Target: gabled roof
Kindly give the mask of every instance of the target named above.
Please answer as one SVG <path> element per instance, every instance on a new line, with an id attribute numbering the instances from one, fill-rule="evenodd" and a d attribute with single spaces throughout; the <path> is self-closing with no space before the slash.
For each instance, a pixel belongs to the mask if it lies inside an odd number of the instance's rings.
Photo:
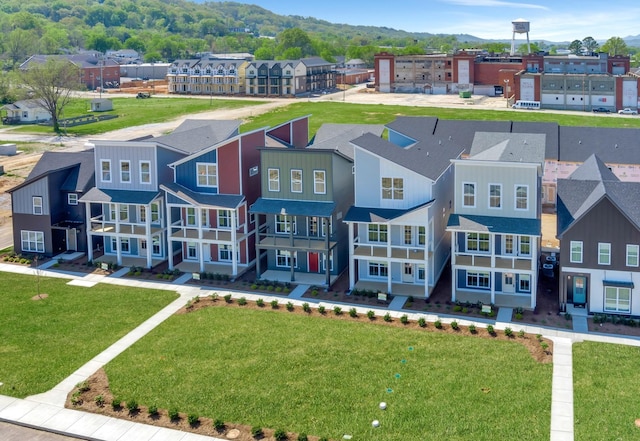
<path id="1" fill-rule="evenodd" d="M 19 185 L 8 191 L 11 192 L 30 184 L 50 174 L 67 169 L 69 170 L 69 174 L 60 189 L 64 191 L 81 192 L 94 185 L 94 152 L 92 151 L 70 152 L 44 152 L 42 156 L 31 171 L 26 180 Z"/>
<path id="2" fill-rule="evenodd" d="M 168 183 L 166 184 L 161 184 L 160 188 L 168 192 L 190 204 L 197 206 L 206 206 L 218 208 L 235 209 L 239 207 L 244 200 L 244 195 L 219 194 L 203 193 L 195 192 L 185 187 L 175 183 Z"/>
<path id="3" fill-rule="evenodd" d="M 28 99 L 26 100 L 20 100 L 10 104 L 7 104 L 1 107 L 3 109 L 13 110 L 30 109 L 35 109 L 40 108 L 46 110 L 42 104 L 39 99 Z"/>
<path id="4" fill-rule="evenodd" d="M 559 126 L 557 123 L 547 122 L 531 122 L 513 121 L 512 126 L 511 133 L 541 133 L 546 135 L 546 140 L 545 159 L 555 160 L 558 158 L 559 146 Z"/>
<path id="5" fill-rule="evenodd" d="M 306 148 L 313 149 L 334 150 L 351 159 L 354 157 L 352 140 L 366 133 L 370 133 L 378 137 L 382 136 L 384 129 L 384 125 L 364 124 L 344 124 L 324 123 L 318 130 L 311 144 Z"/>
<path id="6" fill-rule="evenodd" d="M 170 134 L 154 138 L 153 141 L 158 143 L 184 152 L 188 154 L 196 153 L 206 148 L 217 144 L 235 135 L 241 122 L 234 120 L 186 120 Z"/>
<path id="7" fill-rule="evenodd" d="M 401 147 L 370 133 L 365 134 L 353 140 L 352 144 L 387 160 L 435 181 L 439 178 L 446 169 L 451 166 L 451 160 L 459 157 L 465 149 L 456 145 L 446 146 L 434 143 L 430 132 L 423 129 L 424 125 L 429 126 L 432 118 L 411 117 L 413 118 L 404 118 L 397 124 L 390 124 L 394 130 L 411 137 L 416 142 L 406 147 Z"/>
<path id="8" fill-rule="evenodd" d="M 567 179 L 559 179 L 557 183 L 557 221 L 558 237 L 560 237 L 577 222 L 590 212 L 589 211 L 606 197 L 634 226 L 640 230 L 640 205 L 637 200 L 640 193 L 640 183 L 634 182 L 622 182 L 614 175 L 598 157 L 592 156 L 583 164 Z"/>
<path id="9" fill-rule="evenodd" d="M 517 162 L 526 163 L 534 163 L 543 166 L 545 157 L 545 135 L 534 133 L 511 133 L 489 132 L 476 132 L 470 152 L 469 159 L 484 161 Z"/>
<path id="10" fill-rule="evenodd" d="M 85 195 L 80 198 L 81 202 L 111 203 L 130 204 L 148 204 L 160 196 L 160 192 L 154 191 L 142 191 L 122 190 L 100 189 L 96 187 L 92 187 Z"/>
<path id="11" fill-rule="evenodd" d="M 284 214 L 296 216 L 306 216 L 329 217 L 333 214 L 336 206 L 335 202 L 313 201 L 306 201 L 283 199 L 272 199 L 258 198 L 255 203 L 250 206 L 250 213 L 271 214 Z"/>
<path id="12" fill-rule="evenodd" d="M 516 218 L 495 216 L 465 215 L 451 214 L 448 221 L 447 230 L 451 231 L 472 232 L 483 232 L 522 235 L 541 236 L 541 219 Z"/>
<path id="13" fill-rule="evenodd" d="M 433 143 L 447 147 L 452 147 L 463 149 L 465 153 L 469 154 L 472 144 L 476 132 L 511 132 L 511 121 L 484 121 L 462 120 L 445 120 L 439 119 L 434 132 Z"/>
<path id="14" fill-rule="evenodd" d="M 559 160 L 569 162 L 583 162 L 594 153 L 605 163 L 614 164 L 640 164 L 640 129 L 591 127 L 570 127 L 560 126 L 560 141 Z"/>
<path id="15" fill-rule="evenodd" d="M 329 62 L 320 57 L 310 57 L 308 58 L 304 58 L 300 60 L 304 65 L 308 67 L 313 66 L 330 66 L 334 64 L 334 63 Z"/>
<path id="16" fill-rule="evenodd" d="M 351 206 L 344 219 L 345 222 L 380 223 L 386 223 L 432 204 L 434 200 L 429 201 L 407 209 L 393 209 L 374 207 L 365 207 Z"/>

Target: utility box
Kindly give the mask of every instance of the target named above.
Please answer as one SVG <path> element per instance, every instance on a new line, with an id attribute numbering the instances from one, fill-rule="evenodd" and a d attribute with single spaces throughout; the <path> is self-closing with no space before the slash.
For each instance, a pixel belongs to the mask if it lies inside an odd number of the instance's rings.
<path id="1" fill-rule="evenodd" d="M 10 143 L 6 143 L 8 144 L 4 144 L 0 145 L 0 155 L 5 156 L 12 156 L 17 154 L 17 148 L 16 144 Z"/>

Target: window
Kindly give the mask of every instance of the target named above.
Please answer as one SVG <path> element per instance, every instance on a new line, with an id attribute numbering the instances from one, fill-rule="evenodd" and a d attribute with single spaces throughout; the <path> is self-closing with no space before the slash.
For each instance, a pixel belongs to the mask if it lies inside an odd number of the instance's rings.
<path id="1" fill-rule="evenodd" d="M 130 161 L 120 161 L 120 181 L 123 183 L 127 183 L 131 182 Z"/>
<path id="2" fill-rule="evenodd" d="M 418 244 L 421 245 L 425 245 L 426 234 L 425 227 L 421 226 L 419 227 L 418 228 Z"/>
<path id="3" fill-rule="evenodd" d="M 515 189 L 515 195 L 516 199 L 515 204 L 515 208 L 518 210 L 528 210 L 528 186 L 521 185 L 517 185 Z"/>
<path id="4" fill-rule="evenodd" d="M 481 272 L 467 272 L 467 287 L 484 288 L 489 288 L 490 282 L 489 273 Z"/>
<path id="5" fill-rule="evenodd" d="M 151 203 L 151 222 L 154 223 L 159 223 L 160 221 L 160 207 L 158 203 Z"/>
<path id="6" fill-rule="evenodd" d="M 189 226 L 196 226 L 196 209 L 193 207 L 187 207 L 186 210 L 186 225 Z"/>
<path id="7" fill-rule="evenodd" d="M 78 195 L 75 193 L 69 193 L 68 196 L 68 205 L 78 205 Z"/>
<path id="8" fill-rule="evenodd" d="M 314 170 L 314 194 L 326 194 L 326 174 L 324 170 Z"/>
<path id="9" fill-rule="evenodd" d="M 425 271 L 425 265 L 417 265 L 417 279 L 420 281 L 424 281 L 425 279 L 426 272 Z"/>
<path id="10" fill-rule="evenodd" d="M 531 238 L 528 236 L 520 236 L 520 243 L 519 254 L 522 255 L 527 256 L 531 255 Z"/>
<path id="11" fill-rule="evenodd" d="M 130 253 L 130 245 L 129 238 L 121 238 L 120 241 L 120 251 L 123 253 Z M 111 237 L 111 251 L 115 253 L 118 249 L 118 241 L 116 237 Z"/>
<path id="12" fill-rule="evenodd" d="M 44 252 L 44 232 L 21 230 L 21 247 L 22 251 L 37 252 Z"/>
<path id="13" fill-rule="evenodd" d="M 313 237 L 317 237 L 319 235 L 318 222 L 318 217 L 308 217 L 308 226 L 308 235 Z"/>
<path id="14" fill-rule="evenodd" d="M 388 266 L 386 263 L 376 262 L 369 262 L 369 276 L 374 277 L 385 277 L 385 279 L 388 275 Z"/>
<path id="15" fill-rule="evenodd" d="M 276 250 L 276 266 L 280 267 L 284 267 L 291 268 L 292 260 L 292 252 L 285 250 Z M 297 266 L 297 254 L 295 251 L 293 254 L 293 267 L 296 268 Z"/>
<path id="16" fill-rule="evenodd" d="M 393 178 L 383 177 L 381 180 L 382 195 L 382 199 L 401 200 L 403 199 L 403 178 Z"/>
<path id="17" fill-rule="evenodd" d="M 475 183 L 463 183 L 463 207 L 475 207 Z"/>
<path id="18" fill-rule="evenodd" d="M 146 206 L 142 205 L 140 206 L 139 207 L 139 219 L 138 219 L 140 223 L 145 223 L 147 218 L 146 213 Z"/>
<path id="19" fill-rule="evenodd" d="M 404 244 L 407 245 L 411 245 L 413 242 L 413 238 L 412 227 L 410 226 L 405 226 L 404 229 Z"/>
<path id="20" fill-rule="evenodd" d="M 129 206 L 126 204 L 119 204 L 119 220 L 127 222 L 129 218 Z"/>
<path id="21" fill-rule="evenodd" d="M 220 245 L 219 248 L 219 260 L 222 261 L 231 261 L 232 259 L 232 249 L 231 245 Z"/>
<path id="22" fill-rule="evenodd" d="M 102 182 L 111 182 L 111 161 L 109 160 L 101 160 L 101 178 Z"/>
<path id="23" fill-rule="evenodd" d="M 291 169 L 291 192 L 297 193 L 301 193 L 302 191 L 302 170 L 295 169 Z"/>
<path id="24" fill-rule="evenodd" d="M 109 219 L 114 222 L 117 220 L 116 210 L 117 208 L 116 204 L 109 204 L 109 212 L 110 216 Z"/>
<path id="25" fill-rule="evenodd" d="M 368 242 L 382 242 L 387 243 L 387 225 L 377 224 L 368 224 Z"/>
<path id="26" fill-rule="evenodd" d="M 510 255 L 514 254 L 514 236 L 512 235 L 505 235 L 504 238 L 505 243 L 504 248 L 504 254 Z"/>
<path id="27" fill-rule="evenodd" d="M 197 163 L 197 185 L 201 187 L 218 187 L 217 174 L 217 164 L 211 163 Z"/>
<path id="28" fill-rule="evenodd" d="M 268 171 L 268 180 L 269 178 L 268 185 L 269 191 L 275 192 L 279 192 L 280 190 L 279 169 L 269 168 Z"/>
<path id="29" fill-rule="evenodd" d="M 502 208 L 501 199 L 501 191 L 502 187 L 501 184 L 489 184 L 489 208 Z"/>
<path id="30" fill-rule="evenodd" d="M 207 209 L 201 209 L 201 226 L 205 227 L 209 227 L 209 210 Z"/>
<path id="31" fill-rule="evenodd" d="M 469 251 L 490 252 L 489 234 L 487 233 L 467 233 L 467 250 Z"/>
<path id="32" fill-rule="evenodd" d="M 630 307 L 631 289 L 626 287 L 621 287 L 605 286 L 605 305 L 604 307 L 605 311 L 618 312 L 630 312 Z"/>
<path id="33" fill-rule="evenodd" d="M 141 161 L 140 164 L 140 182 L 144 184 L 148 184 L 151 182 L 150 163 L 149 161 Z"/>
<path id="34" fill-rule="evenodd" d="M 197 254 L 197 244 L 192 242 L 188 243 L 187 244 L 187 259 L 197 259 L 198 255 Z"/>
<path id="35" fill-rule="evenodd" d="M 276 233 L 281 234 L 288 234 L 292 232 L 295 234 L 297 230 L 296 225 L 296 221 L 295 217 L 284 215 L 276 215 L 275 218 L 276 229 Z M 291 225 L 293 221 L 293 230 L 291 230 Z"/>
<path id="36" fill-rule="evenodd" d="M 531 291 L 530 282 L 530 275 L 526 275 L 522 274 L 520 275 L 519 276 L 519 291 L 522 292 L 529 292 Z"/>
<path id="37" fill-rule="evenodd" d="M 155 235 L 152 239 L 152 255 L 159 256 L 157 255 L 161 255 L 160 238 L 156 236 Z"/>
<path id="38" fill-rule="evenodd" d="M 326 254 L 321 252 L 320 257 L 321 263 L 321 267 L 322 271 L 326 271 Z M 333 272 L 333 252 L 332 250 L 329 254 L 329 270 Z"/>
<path id="39" fill-rule="evenodd" d="M 33 196 L 32 199 L 32 213 L 35 215 L 42 215 L 43 213 L 43 198 L 39 196 Z"/>
<path id="40" fill-rule="evenodd" d="M 611 265 L 611 243 L 598 243 L 598 263 L 601 265 Z"/>
<path id="41" fill-rule="evenodd" d="M 223 228 L 231 228 L 231 214 L 230 210 L 219 210 L 218 213 L 218 227 Z"/>
<path id="42" fill-rule="evenodd" d="M 639 253 L 640 245 L 632 245 L 628 244 L 626 247 L 626 265 L 632 267 L 639 267 Z"/>
<path id="43" fill-rule="evenodd" d="M 570 244 L 570 262 L 573 263 L 582 263 L 583 257 L 583 243 L 580 241 L 571 241 Z"/>

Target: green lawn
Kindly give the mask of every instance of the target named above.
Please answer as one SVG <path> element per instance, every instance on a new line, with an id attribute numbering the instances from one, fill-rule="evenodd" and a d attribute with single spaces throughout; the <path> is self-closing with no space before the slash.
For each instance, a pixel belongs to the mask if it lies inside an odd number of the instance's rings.
<path id="1" fill-rule="evenodd" d="M 236 308 L 213 307 L 189 314 L 175 315 L 106 366 L 112 392 L 123 400 L 134 399 L 142 405 L 151 405 L 226 421 L 317 435 L 337 439 L 348 433 L 358 440 L 378 441 L 431 439 L 464 440 L 548 440 L 550 430 L 551 366 L 535 362 L 524 347 L 514 342 L 505 342 L 298 315 L 268 310 L 261 311 Z M 373 430 L 371 421 L 379 419 L 382 427 Z M 385 412 L 377 408 L 382 400 L 389 404 Z"/>
<path id="2" fill-rule="evenodd" d="M 368 105 L 328 102 L 298 102 L 249 119 L 249 123 L 243 125 L 242 130 L 247 131 L 266 126 L 273 126 L 279 124 L 288 119 L 311 114 L 310 125 L 310 133 L 312 137 L 323 123 L 350 123 L 373 124 L 386 124 L 394 120 L 398 116 L 435 116 L 443 119 L 464 120 L 501 120 L 543 122 L 556 122 L 561 125 L 568 126 L 590 126 L 597 127 L 640 128 L 640 118 L 621 118 L 602 116 L 588 115 L 578 112 L 574 114 L 560 114 L 544 112 L 526 111 L 519 111 L 509 112 L 492 110 L 402 106 L 392 105 Z"/>
<path id="3" fill-rule="evenodd" d="M 66 132 L 70 135 L 89 135 L 98 134 L 127 127 L 136 126 L 145 124 L 162 122 L 174 119 L 180 116 L 221 109 L 233 109 L 261 104 L 261 101 L 245 100 L 231 100 L 217 99 L 210 100 L 189 98 L 155 97 L 148 99 L 124 98 L 112 98 L 114 110 L 99 114 L 117 114 L 118 118 L 100 122 L 68 128 Z M 65 108 L 64 117 L 70 117 L 89 114 L 90 104 L 90 98 L 76 98 Z M 30 125 L 13 129 L 17 132 L 38 133 L 51 133 L 53 128 L 46 126 L 36 126 Z"/>
<path id="4" fill-rule="evenodd" d="M 0 272 L 0 381 L 5 384 L 0 387 L 0 394 L 21 397 L 44 392 L 50 389 L 91 359 L 177 297 L 174 292 L 144 289 L 136 289 L 111 285 L 99 284 L 92 288 L 77 287 L 67 285 L 68 280 L 40 277 L 40 292 L 49 294 L 48 298 L 35 301 L 30 299 L 37 293 L 37 277 Z"/>
<path id="5" fill-rule="evenodd" d="M 638 377 L 638 360 L 640 360 L 640 348 L 630 346 L 589 342 L 573 344 L 573 360 L 575 440 L 619 440 L 623 441 L 640 439 L 640 429 L 634 426 L 634 421 L 640 416 L 637 385 Z"/>

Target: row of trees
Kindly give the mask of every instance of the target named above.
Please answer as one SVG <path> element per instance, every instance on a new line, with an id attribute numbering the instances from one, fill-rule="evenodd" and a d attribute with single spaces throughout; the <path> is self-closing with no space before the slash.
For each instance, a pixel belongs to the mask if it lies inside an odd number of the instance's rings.
<path id="1" fill-rule="evenodd" d="M 600 47 L 596 40 L 589 35 L 582 40 L 573 40 L 567 48 L 575 55 L 580 55 L 584 53 L 605 52 L 612 56 L 633 54 L 637 52 L 637 48 L 633 49 L 628 48 L 627 45 L 623 39 L 619 37 L 611 37 Z"/>

